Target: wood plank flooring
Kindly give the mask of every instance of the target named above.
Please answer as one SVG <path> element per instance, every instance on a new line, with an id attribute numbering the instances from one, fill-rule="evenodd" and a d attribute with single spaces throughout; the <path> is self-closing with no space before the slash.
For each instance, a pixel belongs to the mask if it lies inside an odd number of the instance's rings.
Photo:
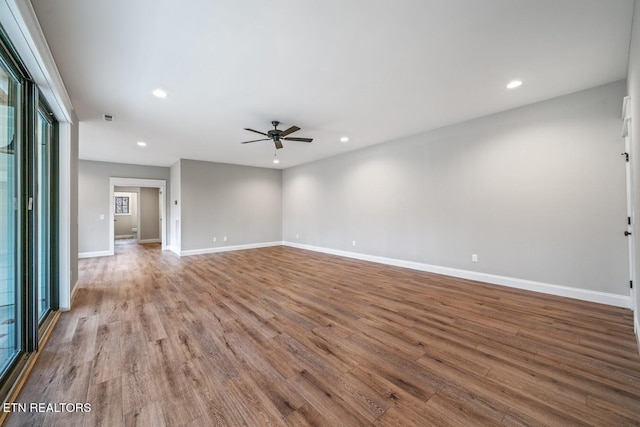
<path id="1" fill-rule="evenodd" d="M 7 426 L 414 426 L 542 425 L 555 426 L 586 425 L 609 426 L 640 425 L 640 361 L 629 310 L 512 289 L 283 247 L 276 247 L 179 258 L 152 245 L 116 246 L 116 256 L 80 260 L 80 281 L 71 312 L 63 313 L 19 398 L 19 402 L 90 402 L 90 413 L 10 413 Z"/>

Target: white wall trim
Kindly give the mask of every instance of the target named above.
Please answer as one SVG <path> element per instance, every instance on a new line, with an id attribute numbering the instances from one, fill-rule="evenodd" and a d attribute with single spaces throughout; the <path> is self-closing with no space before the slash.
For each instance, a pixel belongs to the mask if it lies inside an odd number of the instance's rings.
<path id="1" fill-rule="evenodd" d="M 161 239 L 156 238 L 154 239 L 141 239 L 137 242 L 142 244 L 147 243 L 160 243 L 161 241 Z"/>
<path id="2" fill-rule="evenodd" d="M 127 235 L 115 235 L 114 237 L 117 239 L 122 238 L 120 239 L 129 238 L 133 238 L 133 234 L 129 234 Z"/>
<path id="3" fill-rule="evenodd" d="M 58 269 L 59 273 L 59 309 L 70 309 L 71 299 L 71 280 L 72 275 L 71 268 L 71 200 L 73 193 L 71 186 L 71 124 L 63 122 L 59 124 L 59 163 L 58 167 L 59 173 L 59 192 L 58 197 L 59 219 L 58 223 L 59 243 L 58 249 L 59 259 Z"/>
<path id="4" fill-rule="evenodd" d="M 639 354 L 640 352 L 640 323 L 638 313 L 638 311 L 634 309 L 633 316 L 633 321 L 634 333 L 636 338 L 638 349 Z"/>
<path id="5" fill-rule="evenodd" d="M 168 250 L 177 255 L 180 256 L 180 252 L 179 248 L 172 246 L 168 246 L 167 249 Z"/>
<path id="6" fill-rule="evenodd" d="M 628 118 L 631 118 L 631 96 L 625 96 L 623 99 L 622 117 L 621 117 L 623 121 Z"/>
<path id="7" fill-rule="evenodd" d="M 250 244 L 237 245 L 231 246 L 227 246 L 212 248 L 207 248 L 191 250 L 180 251 L 179 254 L 181 256 L 186 256 L 215 253 L 241 250 L 261 248 L 277 246 L 282 246 L 284 242 L 280 241 L 273 242 L 269 242 Z"/>
<path id="8" fill-rule="evenodd" d="M 638 350 L 640 354 L 640 333 L 639 335 L 640 329 L 640 324 L 638 320 L 637 312 L 634 312 L 634 320 L 635 318 L 634 325 L 634 330 L 636 337 L 638 346 Z"/>
<path id="9" fill-rule="evenodd" d="M 72 292 L 71 290 L 70 301 L 72 301 L 79 286 L 78 285 L 79 282 L 77 280 L 73 287 L 73 288 Z M 70 306 L 68 307 L 59 307 L 60 311 L 70 311 Z"/>
<path id="10" fill-rule="evenodd" d="M 97 251 L 95 252 L 86 252 L 80 253 L 78 254 L 78 258 L 82 259 L 83 258 L 91 258 L 98 257 L 109 256 L 113 255 L 113 253 L 109 251 Z"/>
<path id="11" fill-rule="evenodd" d="M 515 278 L 434 265 L 358 253 L 307 245 L 284 241 L 283 245 L 292 247 L 378 263 L 445 275 L 499 285 L 515 288 L 582 300 L 626 308 L 631 308 L 631 301 L 629 296 L 620 295 L 539 282 Z"/>

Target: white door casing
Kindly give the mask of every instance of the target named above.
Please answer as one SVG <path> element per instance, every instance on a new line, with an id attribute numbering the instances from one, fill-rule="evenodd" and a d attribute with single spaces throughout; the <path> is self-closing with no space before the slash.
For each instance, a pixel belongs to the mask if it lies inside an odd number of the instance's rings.
<path id="1" fill-rule="evenodd" d="M 623 128 L 622 133 L 624 140 L 624 147 L 625 151 L 622 155 L 626 157 L 625 168 L 626 186 L 627 196 L 627 228 L 629 264 L 630 294 L 632 308 L 636 313 L 636 289 L 638 285 L 636 278 L 634 226 L 635 226 L 635 218 L 633 194 L 633 186 L 632 149 L 631 121 L 630 110 L 630 97 L 624 97 L 622 118 L 623 120 Z"/>

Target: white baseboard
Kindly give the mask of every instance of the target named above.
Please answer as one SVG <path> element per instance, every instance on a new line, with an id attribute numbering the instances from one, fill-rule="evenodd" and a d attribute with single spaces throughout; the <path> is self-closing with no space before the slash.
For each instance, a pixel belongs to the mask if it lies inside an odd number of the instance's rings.
<path id="1" fill-rule="evenodd" d="M 631 300 L 629 296 L 620 295 L 545 283 L 460 269 L 438 266 L 402 260 L 332 249 L 284 241 L 283 245 L 292 247 L 378 263 L 445 275 L 499 285 L 549 294 L 626 308 L 631 308 Z"/>
<path id="2" fill-rule="evenodd" d="M 155 239 L 141 239 L 137 242 L 142 244 L 147 243 L 161 243 L 161 239 L 157 238 Z"/>
<path id="3" fill-rule="evenodd" d="M 89 258 L 107 256 L 111 256 L 114 254 L 109 251 L 99 251 L 95 252 L 88 252 L 80 253 L 78 254 L 78 258 Z"/>
<path id="4" fill-rule="evenodd" d="M 636 337 L 638 346 L 638 350 L 640 354 L 640 326 L 639 317 L 637 312 L 638 311 L 634 312 L 634 330 Z"/>
<path id="5" fill-rule="evenodd" d="M 205 254 L 217 253 L 221 252 L 241 250 L 261 248 L 277 246 L 283 245 L 283 242 L 279 241 L 274 242 L 269 242 L 250 244 L 239 245 L 231 246 L 227 246 L 212 248 L 207 248 L 191 250 L 183 250 L 179 251 L 179 256 L 187 256 Z"/>
<path id="6" fill-rule="evenodd" d="M 129 234 L 125 235 L 116 235 L 115 234 L 114 239 L 127 239 L 135 237 L 132 235 L 134 234 Z"/>

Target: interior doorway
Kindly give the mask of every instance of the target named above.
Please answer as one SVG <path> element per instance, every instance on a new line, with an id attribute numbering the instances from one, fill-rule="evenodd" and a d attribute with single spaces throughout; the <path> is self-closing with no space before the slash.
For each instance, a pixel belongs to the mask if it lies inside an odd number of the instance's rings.
<path id="1" fill-rule="evenodd" d="M 116 186 L 114 189 L 114 237 L 113 235 L 115 245 L 124 244 L 131 244 L 138 243 L 138 232 L 140 224 L 140 205 L 139 201 L 140 187 L 128 187 Z"/>
<path id="2" fill-rule="evenodd" d="M 121 178 L 111 177 L 110 182 L 110 254 L 113 255 L 116 242 L 124 244 L 149 243 L 161 243 L 162 250 L 167 250 L 166 237 L 166 180 L 128 178 Z"/>

